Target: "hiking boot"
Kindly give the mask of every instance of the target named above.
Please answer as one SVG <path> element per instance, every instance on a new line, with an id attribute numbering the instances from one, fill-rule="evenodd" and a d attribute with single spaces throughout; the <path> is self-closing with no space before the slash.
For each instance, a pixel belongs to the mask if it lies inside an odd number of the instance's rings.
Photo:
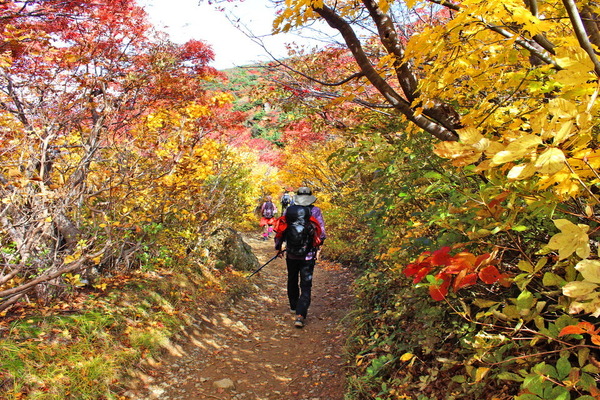
<path id="1" fill-rule="evenodd" d="M 294 323 L 294 326 L 297 328 L 303 328 L 304 326 L 304 320 L 305 320 L 303 316 L 299 315 L 298 315 Z"/>

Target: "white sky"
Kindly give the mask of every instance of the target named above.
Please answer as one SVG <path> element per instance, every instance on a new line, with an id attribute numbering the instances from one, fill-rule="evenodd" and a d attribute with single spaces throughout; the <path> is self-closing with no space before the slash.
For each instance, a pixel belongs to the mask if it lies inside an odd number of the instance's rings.
<path id="1" fill-rule="evenodd" d="M 267 61 L 271 59 L 262 47 L 252 41 L 236 28 L 232 24 L 227 18 L 225 12 L 218 11 L 205 0 L 138 0 L 138 4 L 142 5 L 150 16 L 150 20 L 159 30 L 167 32 L 174 42 L 181 43 L 191 39 L 202 40 L 211 45 L 215 54 L 215 60 L 211 65 L 218 69 L 222 69 L 254 63 L 260 61 Z M 275 15 L 274 10 L 267 0 L 246 0 L 242 2 L 225 3 L 229 13 L 234 15 L 257 36 L 267 35 L 271 33 L 273 19 Z M 283 57 L 288 56 L 284 46 L 285 42 L 299 41 L 297 36 L 276 35 L 262 38 L 268 50 L 277 57 Z"/>

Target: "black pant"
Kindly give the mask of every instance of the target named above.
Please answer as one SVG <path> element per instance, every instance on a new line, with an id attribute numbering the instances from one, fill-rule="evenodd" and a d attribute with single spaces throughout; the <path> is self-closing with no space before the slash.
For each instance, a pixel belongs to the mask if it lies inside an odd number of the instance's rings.
<path id="1" fill-rule="evenodd" d="M 296 315 L 302 315 L 305 319 L 311 302 L 311 294 L 313 274 L 315 264 L 315 260 L 297 260 L 288 258 L 286 261 L 288 274 L 287 291 L 290 307 L 292 310 L 296 310 Z"/>

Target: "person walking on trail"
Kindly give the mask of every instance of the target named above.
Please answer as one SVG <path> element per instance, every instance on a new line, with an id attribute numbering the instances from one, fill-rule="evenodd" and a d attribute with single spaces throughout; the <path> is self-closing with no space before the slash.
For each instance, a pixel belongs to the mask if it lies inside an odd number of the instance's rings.
<path id="1" fill-rule="evenodd" d="M 287 208 L 288 207 L 294 204 L 293 201 L 292 195 L 288 194 L 289 190 L 286 190 L 282 196 L 280 201 L 281 203 L 281 215 L 285 215 L 284 214 Z"/>
<path id="2" fill-rule="evenodd" d="M 287 272 L 287 294 L 291 311 L 296 317 L 294 326 L 298 328 L 304 327 L 311 301 L 311 294 L 314 268 L 321 246 L 326 238 L 324 218 L 321 209 L 313 204 L 317 200 L 309 187 L 300 187 L 293 199 L 294 205 L 287 207 L 285 214 L 276 222 L 275 249 L 283 256 L 282 244 L 287 243 L 285 248 Z"/>
<path id="3" fill-rule="evenodd" d="M 265 200 L 261 206 L 260 211 L 261 218 L 259 224 L 263 231 L 262 236 L 263 241 L 268 239 L 273 231 L 273 227 L 275 223 L 276 208 L 271 199 L 271 196 L 266 196 Z"/>

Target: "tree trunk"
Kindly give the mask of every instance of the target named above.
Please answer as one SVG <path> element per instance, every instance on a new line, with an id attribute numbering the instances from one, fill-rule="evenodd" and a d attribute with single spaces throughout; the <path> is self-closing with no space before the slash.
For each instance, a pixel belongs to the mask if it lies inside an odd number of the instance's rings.
<path id="1" fill-rule="evenodd" d="M 420 128 L 443 141 L 458 141 L 458 136 L 454 129 L 459 128 L 461 123 L 457 123 L 457 115 L 451 107 L 443 107 L 440 103 L 425 113 L 417 115 L 411 107 L 410 102 L 401 96 L 378 74 L 365 53 L 358 38 L 350 25 L 327 6 L 319 8 L 313 8 L 331 27 L 339 31 L 353 55 L 361 71 L 369 81 L 395 109 Z M 407 91 L 411 90 L 410 78 L 406 78 Z"/>

